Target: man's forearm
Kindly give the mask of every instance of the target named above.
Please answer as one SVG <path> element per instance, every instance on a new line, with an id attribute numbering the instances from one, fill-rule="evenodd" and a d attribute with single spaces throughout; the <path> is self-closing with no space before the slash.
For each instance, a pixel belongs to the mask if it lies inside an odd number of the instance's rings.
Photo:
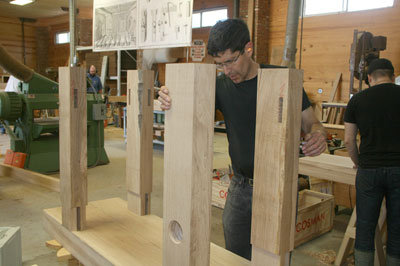
<path id="1" fill-rule="evenodd" d="M 311 127 L 310 133 L 317 132 L 319 132 L 324 135 L 325 139 L 327 139 L 327 133 L 325 129 L 321 123 L 319 122 L 315 122 L 317 123 L 313 123 Z"/>
<path id="2" fill-rule="evenodd" d="M 358 148 L 356 144 L 356 140 L 354 140 L 347 143 L 346 142 L 346 147 L 348 151 L 348 153 L 351 159 L 356 166 L 358 166 L 358 161 L 359 153 Z"/>

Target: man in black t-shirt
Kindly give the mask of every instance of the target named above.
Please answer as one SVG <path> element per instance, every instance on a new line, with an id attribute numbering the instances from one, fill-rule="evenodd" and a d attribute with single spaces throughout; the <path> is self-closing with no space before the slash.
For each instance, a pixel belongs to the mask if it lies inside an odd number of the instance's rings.
<path id="1" fill-rule="evenodd" d="M 345 143 L 355 168 L 358 168 L 356 179 L 356 203 L 357 215 L 355 249 L 355 265 L 374 266 L 374 243 L 375 231 L 383 198 L 386 197 L 388 231 L 387 252 L 387 266 L 400 265 L 400 139 L 400 86 L 394 84 L 394 69 L 392 63 L 386 59 L 376 59 L 370 63 L 367 71 L 370 88 L 362 91 L 352 97 L 348 103 L 345 115 Z M 358 149 L 356 139 L 358 131 L 362 140 Z"/>
<path id="2" fill-rule="evenodd" d="M 252 59 L 253 51 L 253 45 L 250 41 L 249 32 L 247 26 L 241 19 L 230 19 L 223 21 L 219 21 L 210 31 L 207 49 L 209 54 L 214 58 L 218 69 L 223 70 L 223 74 L 216 79 L 216 108 L 223 112 L 229 145 L 229 153 L 232 163 L 234 174 L 229 189 L 223 215 L 224 236 L 227 249 L 247 259 L 251 259 L 251 246 L 250 242 L 251 228 L 254 159 L 257 93 L 257 76 L 259 68 L 279 68 L 279 66 L 265 65 L 260 65 Z M 303 90 L 302 119 L 302 130 L 305 134 L 305 143 L 302 148 L 305 155 L 310 156 L 317 156 L 326 149 L 326 132 L 315 116 L 307 96 Z M 171 101 L 166 87 L 161 87 L 159 99 L 162 103 L 161 108 L 167 110 L 171 108 Z"/>

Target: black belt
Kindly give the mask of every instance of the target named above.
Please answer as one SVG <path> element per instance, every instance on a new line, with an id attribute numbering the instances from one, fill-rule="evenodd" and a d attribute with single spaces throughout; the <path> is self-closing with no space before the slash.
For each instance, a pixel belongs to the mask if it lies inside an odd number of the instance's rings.
<path id="1" fill-rule="evenodd" d="M 235 173 L 234 176 L 238 179 L 240 180 L 238 181 L 234 181 L 237 182 L 240 184 L 250 184 L 248 185 L 253 186 L 254 179 L 253 178 L 249 178 L 240 174 Z"/>
<path id="2" fill-rule="evenodd" d="M 244 183 L 249 184 L 250 186 L 254 186 L 253 185 L 254 180 L 253 182 L 254 179 L 253 178 L 245 178 L 244 181 Z"/>

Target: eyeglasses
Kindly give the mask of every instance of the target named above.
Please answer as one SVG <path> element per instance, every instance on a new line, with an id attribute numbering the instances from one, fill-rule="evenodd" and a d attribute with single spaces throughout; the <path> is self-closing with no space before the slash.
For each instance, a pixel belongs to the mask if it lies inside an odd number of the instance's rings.
<path id="1" fill-rule="evenodd" d="M 226 67 L 230 67 L 237 62 L 240 56 L 244 53 L 244 49 L 242 49 L 239 54 L 239 55 L 234 58 L 234 59 L 226 61 L 227 62 L 221 63 L 216 63 L 216 68 L 219 70 L 223 70 L 225 66 Z"/>

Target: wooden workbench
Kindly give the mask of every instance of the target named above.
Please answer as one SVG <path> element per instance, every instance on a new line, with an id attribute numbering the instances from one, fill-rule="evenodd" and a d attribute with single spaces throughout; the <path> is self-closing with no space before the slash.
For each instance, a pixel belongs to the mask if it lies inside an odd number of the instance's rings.
<path id="1" fill-rule="evenodd" d="M 46 231 L 59 242 L 69 251 L 82 263 L 87 266 L 94 265 L 99 265 L 103 266 L 112 265 L 162 266 L 162 248 L 163 220 L 155 215 L 150 215 L 140 216 L 135 214 L 128 210 L 126 202 L 118 198 L 114 198 L 104 200 L 89 202 L 86 211 L 87 218 L 86 223 L 86 229 L 82 231 L 69 231 L 61 225 L 61 207 L 44 210 L 44 220 L 43 224 Z M 212 243 L 211 244 L 210 265 L 215 266 L 251 266 L 250 262 Z"/>
<path id="2" fill-rule="evenodd" d="M 356 169 L 353 168 L 354 164 L 349 157 L 338 156 L 336 155 L 322 154 L 315 157 L 303 157 L 299 159 L 299 174 L 301 174 L 318 177 L 319 178 L 333 181 L 351 185 L 355 185 Z"/>

